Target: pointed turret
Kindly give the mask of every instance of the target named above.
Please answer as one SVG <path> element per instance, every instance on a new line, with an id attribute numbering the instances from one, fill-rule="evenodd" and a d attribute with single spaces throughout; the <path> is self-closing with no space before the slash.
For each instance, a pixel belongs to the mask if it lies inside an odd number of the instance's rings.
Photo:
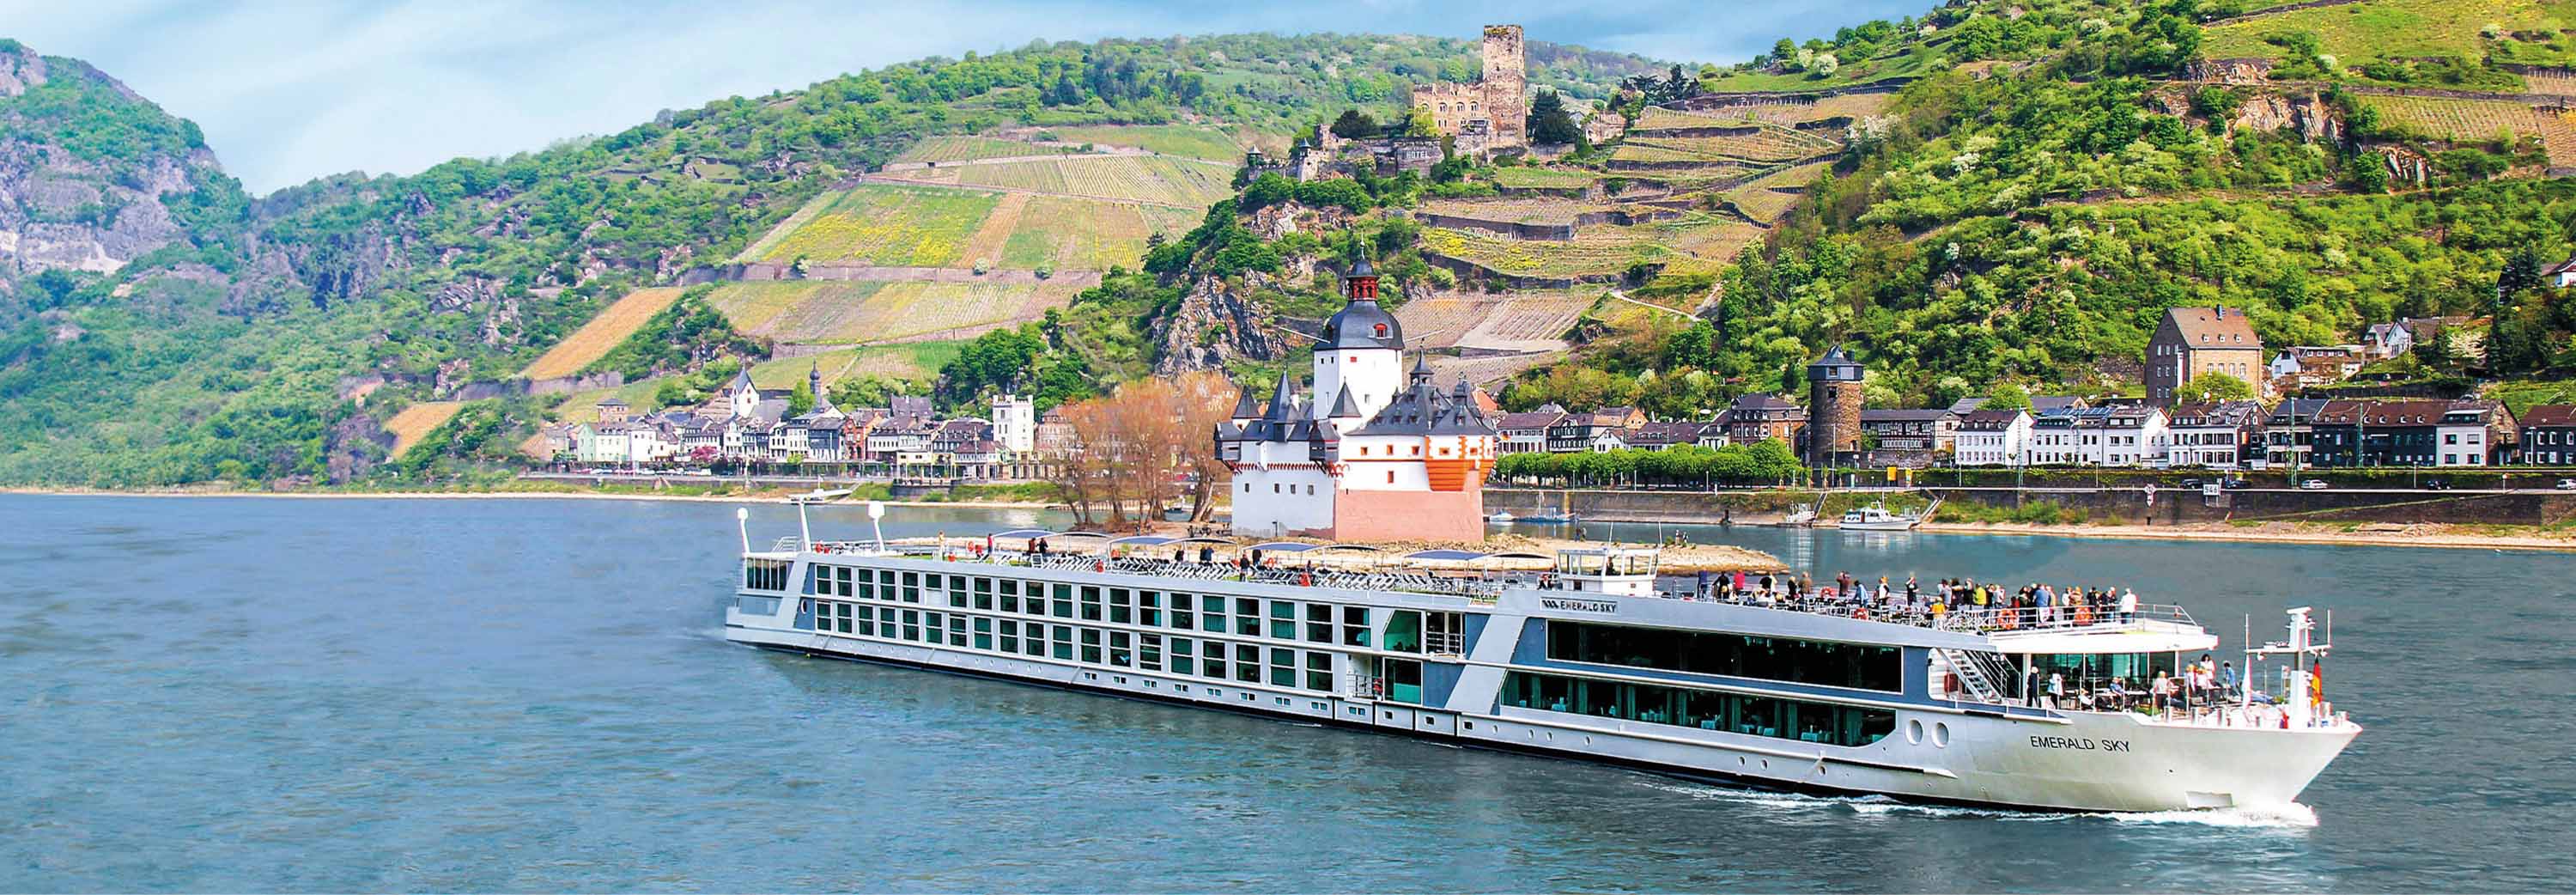
<path id="1" fill-rule="evenodd" d="M 1419 352 L 1416 357 L 1416 363 L 1410 374 L 1411 381 L 1417 385 L 1428 384 L 1433 376 L 1428 364 L 1428 352 Z"/>
<path id="2" fill-rule="evenodd" d="M 1356 419 L 1362 416 L 1351 396 L 1350 391 L 1346 388 L 1336 391 L 1336 396 L 1326 417 L 1334 419 L 1340 419 L 1345 418 Z"/>
<path id="3" fill-rule="evenodd" d="M 1238 399 L 1230 416 L 1238 423 L 1259 417 L 1261 410 L 1260 405 L 1248 387 L 1238 385 Z"/>
<path id="4" fill-rule="evenodd" d="M 1295 419 L 1296 402 L 1295 398 L 1296 384 L 1293 374 L 1283 371 L 1267 412 L 1263 418 L 1274 421 L 1285 422 Z"/>

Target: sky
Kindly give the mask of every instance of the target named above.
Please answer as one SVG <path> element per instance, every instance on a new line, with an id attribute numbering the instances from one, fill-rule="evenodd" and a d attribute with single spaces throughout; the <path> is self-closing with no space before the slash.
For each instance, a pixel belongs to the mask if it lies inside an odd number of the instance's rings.
<path id="1" fill-rule="evenodd" d="M 1560 2 L 1408 2 L 1404 0 L 1293 0 L 1249 3 L 1122 0 L 1013 0 L 829 3 L 765 0 L 686 4 L 649 0 L 584 3 L 406 0 L 337 3 L 264 0 L 235 4 L 158 0 L 0 0 L 0 37 L 16 38 L 41 53 L 87 60 L 171 112 L 198 122 L 223 164 L 256 195 L 346 170 L 409 175 L 456 156 L 502 156 L 573 137 L 622 131 L 664 109 L 692 108 L 730 95 L 756 96 L 890 63 L 1013 48 L 1032 41 L 1252 32 L 1412 33 L 1472 38 L 1483 23 L 1520 22 L 1530 38 L 1690 62 L 1735 62 L 1762 52 L 1780 37 L 1828 36 L 1841 25 L 1922 13 L 1934 0 L 1633 0 L 1594 7 Z"/>

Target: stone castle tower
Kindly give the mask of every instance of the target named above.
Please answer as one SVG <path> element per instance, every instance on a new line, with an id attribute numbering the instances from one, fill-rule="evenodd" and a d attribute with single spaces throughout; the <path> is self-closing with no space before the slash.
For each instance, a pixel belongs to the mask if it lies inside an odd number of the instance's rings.
<path id="1" fill-rule="evenodd" d="M 1815 467 L 1858 464 L 1861 450 L 1861 416 L 1865 370 L 1837 344 L 1808 366 L 1810 422 L 1808 428 L 1808 461 Z"/>
<path id="2" fill-rule="evenodd" d="M 1480 83 L 1485 93 L 1485 106 L 1494 111 L 1492 128 L 1497 146 L 1526 146 L 1526 119 L 1528 107 L 1526 92 L 1525 56 L 1522 27 L 1515 24 L 1484 26 L 1481 53 L 1482 67 Z"/>
<path id="3" fill-rule="evenodd" d="M 1520 25 L 1485 25 L 1480 49 L 1481 69 L 1479 82 L 1472 84 L 1441 82 L 1416 85 L 1411 92 L 1412 106 L 1430 115 L 1438 131 L 1456 139 L 1456 148 L 1461 154 L 1480 155 L 1493 149 L 1518 149 L 1527 145 L 1526 120 L 1529 111 L 1523 31 Z"/>

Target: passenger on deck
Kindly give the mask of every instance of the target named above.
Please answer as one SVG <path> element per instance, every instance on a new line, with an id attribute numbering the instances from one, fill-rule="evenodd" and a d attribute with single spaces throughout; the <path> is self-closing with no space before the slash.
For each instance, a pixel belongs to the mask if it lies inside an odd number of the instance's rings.
<path id="1" fill-rule="evenodd" d="M 2118 601 L 2118 608 L 2121 622 L 2125 624 L 2134 622 L 2138 607 L 2138 600 L 2134 590 L 2123 590 Z"/>

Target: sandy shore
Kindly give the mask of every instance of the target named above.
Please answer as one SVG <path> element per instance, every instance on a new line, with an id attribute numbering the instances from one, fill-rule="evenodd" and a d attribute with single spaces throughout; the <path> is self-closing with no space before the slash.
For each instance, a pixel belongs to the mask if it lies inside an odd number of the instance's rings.
<path id="1" fill-rule="evenodd" d="M 2498 533 L 2442 524 L 2363 524 L 2349 528 L 2331 525 L 2270 522 L 2252 526 L 2220 525 L 2147 526 L 2127 525 L 2031 525 L 2004 523 L 1926 523 L 1919 528 L 1930 533 L 2267 543 L 2467 549 L 2576 551 L 2576 537 L 2549 534 L 2525 529 L 2520 533 Z"/>

